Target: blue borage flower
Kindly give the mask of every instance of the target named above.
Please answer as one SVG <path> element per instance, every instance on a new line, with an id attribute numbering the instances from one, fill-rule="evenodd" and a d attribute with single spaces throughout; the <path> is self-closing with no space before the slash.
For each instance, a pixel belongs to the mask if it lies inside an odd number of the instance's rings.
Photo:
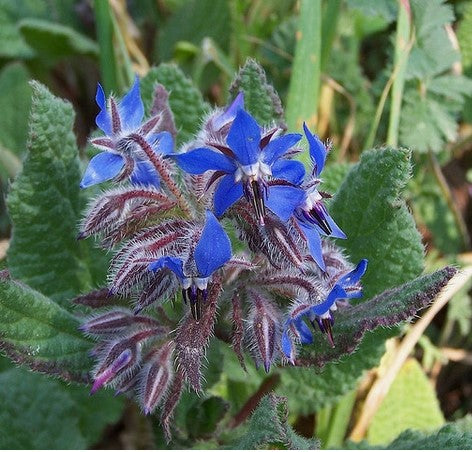
<path id="1" fill-rule="evenodd" d="M 289 361 L 293 363 L 295 354 L 294 346 L 289 333 L 291 333 L 300 340 L 302 345 L 311 344 L 314 340 L 313 335 L 311 330 L 305 322 L 305 320 L 309 320 L 312 325 L 316 322 L 323 333 L 327 334 L 331 346 L 334 347 L 332 328 L 334 321 L 332 314 L 337 308 L 336 301 L 342 299 L 362 298 L 362 290 L 359 284 L 361 278 L 365 273 L 367 269 L 368 261 L 364 259 L 359 262 L 355 269 L 341 277 L 335 284 L 322 303 L 316 305 L 312 305 L 307 303 L 297 303 L 292 309 L 285 323 L 281 341 L 282 350 Z"/>
<path id="2" fill-rule="evenodd" d="M 289 134 L 273 138 L 275 130 L 264 136 L 260 127 L 252 116 L 240 107 L 240 101 L 235 107 L 226 112 L 226 116 L 231 115 L 237 107 L 237 111 L 226 139 L 226 145 L 218 145 L 213 149 L 204 147 L 191 150 L 185 153 L 173 155 L 179 166 L 189 174 L 202 174 L 208 171 L 215 171 L 212 182 L 220 179 L 214 195 L 214 207 L 215 213 L 219 218 L 235 203 L 244 195 L 252 205 L 260 223 L 264 225 L 265 205 L 269 192 L 278 202 L 277 214 L 283 221 L 287 221 L 304 196 L 303 191 L 294 186 L 302 181 L 305 173 L 303 165 L 299 161 L 287 160 L 281 158 L 289 149 L 296 145 L 301 138 L 301 134 Z M 284 180 L 281 184 L 268 184 L 271 178 Z"/>
<path id="3" fill-rule="evenodd" d="M 193 252 L 186 262 L 181 258 L 174 256 L 164 256 L 149 265 L 148 269 L 152 271 L 157 271 L 163 268 L 167 268 L 173 272 L 178 278 L 182 287 L 182 295 L 185 303 L 190 302 L 191 311 L 194 318 L 198 321 L 201 317 L 202 303 L 207 299 L 207 288 L 211 275 L 229 261 L 232 255 L 230 240 L 222 227 L 212 212 L 206 211 L 206 222 L 200 238 Z"/>
<path id="4" fill-rule="evenodd" d="M 313 167 L 312 174 L 313 178 L 309 185 L 305 188 L 304 196 L 294 210 L 294 218 L 303 235 L 307 242 L 310 253 L 321 270 L 325 271 L 326 268 L 322 253 L 321 239 L 320 234 L 331 237 L 345 239 L 346 235 L 344 233 L 334 221 L 327 211 L 322 199 L 327 195 L 322 192 L 318 191 L 317 186 L 320 181 L 319 177 L 324 167 L 327 155 L 327 151 L 326 147 L 317 136 L 311 133 L 304 122 L 303 126 L 305 134 L 309 144 L 309 151 Z M 284 211 L 283 201 L 277 197 L 277 194 L 270 193 L 266 204 L 274 213 L 278 214 L 280 210 Z"/>
<path id="5" fill-rule="evenodd" d="M 96 102 L 101 110 L 96 117 L 96 124 L 107 136 L 92 139 L 91 144 L 102 151 L 91 159 L 80 184 L 82 189 L 120 176 L 124 178 L 129 176 L 132 184 L 159 186 L 159 175 L 139 149 L 132 136 L 138 136 L 145 140 L 151 147 L 154 152 L 166 155 L 173 151 L 173 139 L 171 134 L 167 132 L 156 133 L 156 128 L 159 124 L 160 116 L 155 115 L 143 124 L 144 108 L 140 93 L 138 76 L 136 77 L 133 85 L 130 90 L 118 104 L 112 96 L 107 100 L 101 85 L 97 85 Z"/>

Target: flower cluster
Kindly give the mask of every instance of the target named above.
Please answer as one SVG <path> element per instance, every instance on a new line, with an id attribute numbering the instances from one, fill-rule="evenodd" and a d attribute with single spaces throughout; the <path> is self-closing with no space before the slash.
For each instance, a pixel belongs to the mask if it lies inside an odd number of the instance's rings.
<path id="1" fill-rule="evenodd" d="M 287 133 L 272 124 L 262 126 L 244 109 L 244 96 L 241 92 L 227 109 L 216 109 L 205 120 L 200 132 L 180 149 L 174 149 L 176 129 L 163 86 L 156 85 L 153 117 L 143 122 L 144 110 L 137 78 L 129 92 L 121 101 L 106 97 L 98 85 L 96 100 L 99 108 L 96 123 L 105 135 L 90 141 L 100 152 L 91 160 L 81 183 L 82 188 L 108 181 L 114 183 L 90 203 L 79 233 L 81 239 L 94 235 L 100 238 L 101 246 L 114 252 L 110 268 L 108 286 L 80 297 L 76 301 L 97 310 L 83 321 L 82 330 L 99 341 L 93 352 L 97 362 L 93 375 L 93 392 L 106 385 L 114 386 L 118 392 L 136 394 L 145 413 L 152 413 L 158 405 L 163 405 L 163 419 L 170 415 L 185 382 L 196 390 L 201 390 L 202 362 L 211 335 L 231 344 L 241 363 L 245 366 L 244 349 L 268 372 L 275 361 L 297 364 L 298 346 L 315 342 L 314 326 L 318 326 L 330 345 L 334 346 L 333 313 L 350 299 L 362 295 L 360 280 L 368 265 L 364 259 L 355 267 L 346 259 L 340 248 L 324 238 L 347 238 L 327 211 L 325 199 L 331 196 L 318 189 L 329 148 L 304 125 L 312 167 L 310 172 L 294 157 L 302 151 L 300 133 Z M 184 303 L 172 303 L 177 297 Z"/>

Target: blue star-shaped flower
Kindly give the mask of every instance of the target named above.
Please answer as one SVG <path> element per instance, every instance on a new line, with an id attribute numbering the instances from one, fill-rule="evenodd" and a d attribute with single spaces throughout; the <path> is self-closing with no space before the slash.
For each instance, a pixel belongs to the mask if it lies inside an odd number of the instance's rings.
<path id="1" fill-rule="evenodd" d="M 327 149 L 318 137 L 310 132 L 305 123 L 303 126 L 305 134 L 309 144 L 309 151 L 313 166 L 313 174 L 314 180 L 305 190 L 304 195 L 300 202 L 294 209 L 294 217 L 301 231 L 307 242 L 310 253 L 321 270 L 325 271 L 325 265 L 322 253 L 322 247 L 320 234 L 331 237 L 345 239 L 346 236 L 329 214 L 323 202 L 324 194 L 319 192 L 316 187 L 320 181 L 319 177 L 324 167 L 327 153 Z M 279 199 L 270 193 L 267 202 L 267 206 L 277 214 L 279 209 L 283 208 Z"/>
<path id="2" fill-rule="evenodd" d="M 313 335 L 305 320 L 309 320 L 312 324 L 316 321 L 322 332 L 327 334 L 329 341 L 334 348 L 332 329 L 334 321 L 331 312 L 336 310 L 336 301 L 342 299 L 362 298 L 362 291 L 359 285 L 360 280 L 367 270 L 368 261 L 364 259 L 359 262 L 356 268 L 339 279 L 328 294 L 325 300 L 321 303 L 316 305 L 304 304 L 295 305 L 288 319 L 285 323 L 281 341 L 282 351 L 290 361 L 294 361 L 294 350 L 292 341 L 290 337 L 290 331 L 299 339 L 302 345 L 311 344 L 314 340 Z"/>
<path id="3" fill-rule="evenodd" d="M 210 170 L 215 171 L 214 178 L 219 181 L 214 196 L 214 209 L 217 216 L 221 216 L 244 195 L 253 206 L 260 223 L 264 225 L 265 204 L 269 191 L 273 198 L 279 201 L 277 214 L 283 221 L 287 221 L 295 208 L 301 201 L 304 195 L 303 191 L 294 186 L 300 183 L 303 179 L 305 172 L 303 165 L 297 161 L 281 159 L 283 155 L 300 140 L 301 134 L 289 134 L 273 138 L 273 132 L 263 137 L 261 129 L 254 118 L 243 109 L 239 108 L 236 114 L 226 139 L 226 145 L 214 145 L 218 150 L 203 147 L 173 156 L 182 169 L 191 174 L 201 174 Z M 269 185 L 268 181 L 273 178 L 282 179 L 289 183 L 277 185 Z"/>
<path id="4" fill-rule="evenodd" d="M 159 177 L 156 171 L 138 148 L 136 144 L 130 137 L 134 134 L 139 136 L 149 144 L 154 151 L 165 155 L 173 151 L 173 138 L 169 132 L 154 133 L 159 121 L 159 115 L 153 117 L 143 124 L 144 108 L 140 94 L 139 81 L 137 76 L 132 87 L 118 104 L 112 96 L 107 100 L 102 87 L 98 84 L 96 95 L 96 102 L 100 109 L 96 119 L 97 126 L 104 132 L 106 136 L 92 139 L 90 143 L 102 151 L 91 159 L 80 184 L 80 188 L 86 188 L 101 182 L 109 180 L 121 175 L 125 177 L 129 175 L 131 182 L 135 184 L 159 186 Z"/>
<path id="5" fill-rule="evenodd" d="M 167 268 L 173 272 L 178 278 L 181 284 L 183 298 L 185 302 L 189 301 L 193 317 L 198 321 L 201 316 L 202 303 L 207 299 L 207 286 L 211 275 L 229 261 L 232 255 L 231 244 L 229 239 L 226 233 L 214 215 L 210 211 L 206 211 L 206 222 L 200 238 L 193 252 L 187 259 L 175 256 L 164 256 L 149 265 L 149 270 L 153 271 L 157 271 L 163 268 Z"/>

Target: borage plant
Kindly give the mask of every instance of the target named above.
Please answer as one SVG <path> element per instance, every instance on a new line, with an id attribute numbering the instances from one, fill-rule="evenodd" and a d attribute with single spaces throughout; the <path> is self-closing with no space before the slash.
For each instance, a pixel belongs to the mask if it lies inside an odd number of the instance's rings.
<path id="1" fill-rule="evenodd" d="M 383 329 L 408 319 L 429 303 L 455 272 L 450 267 L 409 282 L 421 271 L 422 249 L 413 221 L 399 195 L 410 173 L 409 152 L 387 148 L 364 153 L 360 162 L 349 169 L 326 165 L 330 144 L 322 142 L 306 124 L 301 125 L 303 134 L 287 132 L 276 118 L 266 123 L 258 122 L 260 109 L 270 110 L 281 103 L 256 64 L 251 60 L 240 72 L 232 85 L 233 98 L 227 105 L 195 118 L 190 142 L 179 137 L 188 123 L 185 101 L 200 103 L 193 113 L 207 109 L 175 66 L 160 66 L 142 80 L 143 102 L 138 78 L 123 99 L 107 98 L 99 85 L 96 96 L 99 112 L 95 122 L 104 135 L 91 138 L 91 144 L 100 151 L 90 161 L 79 182 L 83 192 L 93 192 L 78 232 L 78 241 L 62 240 L 74 256 L 63 265 L 66 271 L 85 255 L 82 265 L 92 275 L 97 251 L 90 247 L 88 237 L 95 236 L 102 248 L 112 253 L 107 285 L 85 293 L 94 281 L 57 277 L 63 291 L 50 291 L 31 269 L 48 263 L 42 261 L 25 267 L 18 251 L 25 248 L 20 223 L 27 214 L 23 206 L 32 204 L 33 196 L 25 189 L 47 165 L 58 159 L 76 172 L 67 186 L 78 200 L 78 170 L 75 154 L 48 155 L 70 139 L 70 122 L 53 139 L 42 129 L 42 111 L 71 114 L 67 107 L 36 83 L 29 159 L 10 196 L 9 207 L 16 228 L 9 259 L 12 277 L 22 279 L 43 295 L 12 279 L 6 272 L 1 278 L 2 314 L 14 305 L 28 306 L 30 321 L 40 333 L 44 328 L 41 319 L 48 318 L 48 328 L 59 333 L 53 341 L 20 340 L 21 330 L 2 326 L 2 348 L 18 362 L 65 379 L 91 383 L 91 393 L 108 386 L 137 399 L 145 415 L 160 409 L 162 424 L 169 441 L 172 433 L 172 417 L 185 385 L 201 394 L 204 390 L 204 362 L 211 337 L 230 345 L 243 368 L 248 366 L 247 355 L 268 373 L 310 366 L 329 370 L 324 378 L 335 369 L 342 380 L 346 371 L 337 361 L 354 363 L 348 378 L 352 385 L 369 363 L 355 361 L 365 347 L 364 334 L 369 330 L 369 359 L 381 356 L 384 338 L 397 334 L 395 329 Z M 63 231 L 68 238 L 77 232 L 72 223 L 58 225 L 40 216 L 34 220 L 45 223 L 44 232 Z M 261 405 L 261 416 L 279 416 L 269 412 L 282 401 L 272 396 Z M 254 431 L 241 440 L 249 448 L 266 443 Z M 80 292 L 74 299 L 78 312 L 71 314 L 57 304 Z M 332 200 L 325 187 L 340 188 Z M 101 193 L 91 186 L 107 184 Z M 96 360 L 92 371 L 87 352 Z M 355 302 L 365 292 L 369 301 Z M 49 201 L 39 201 L 40 212 Z M 292 439 L 273 439 L 288 444 Z M 306 168 L 299 160 L 310 161 Z M 53 165 L 53 174 L 62 172 Z"/>

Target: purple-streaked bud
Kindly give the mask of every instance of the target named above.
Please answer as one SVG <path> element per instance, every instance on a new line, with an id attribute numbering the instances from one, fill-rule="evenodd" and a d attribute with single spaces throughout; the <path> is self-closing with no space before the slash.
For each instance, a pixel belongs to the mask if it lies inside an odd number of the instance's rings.
<path id="1" fill-rule="evenodd" d="M 151 281 L 144 285 L 134 307 L 134 314 L 137 314 L 147 307 L 162 300 L 165 300 L 171 297 L 178 289 L 178 281 L 172 272 L 166 269 L 162 269 L 154 273 Z"/>
<path id="2" fill-rule="evenodd" d="M 174 116 L 168 102 L 169 94 L 163 85 L 157 84 L 154 91 L 153 103 L 151 109 L 151 115 L 160 115 L 160 123 L 159 121 L 157 132 L 167 131 L 175 138 L 177 134 L 177 130 L 175 126 Z"/>
<path id="3" fill-rule="evenodd" d="M 79 327 L 82 331 L 93 335 L 106 335 L 118 333 L 130 327 L 133 327 L 147 329 L 159 329 L 160 327 L 157 321 L 151 317 L 141 316 L 135 316 L 128 310 L 123 309 L 119 310 L 110 311 L 100 315 L 91 317 L 83 324 Z"/>
<path id="4" fill-rule="evenodd" d="M 143 342 L 157 332 L 151 329 L 146 331 L 140 331 L 136 332 L 130 336 L 119 340 L 108 343 L 105 349 L 100 353 L 98 366 L 94 373 L 94 383 L 91 390 L 91 395 L 99 389 L 128 372 L 132 372 L 135 366 L 139 364 L 141 356 L 141 347 Z"/>
<path id="5" fill-rule="evenodd" d="M 140 188 L 116 188 L 108 191 L 90 204 L 88 210 L 81 227 L 79 237 L 84 238 L 96 233 L 101 232 L 113 226 L 122 219 L 123 215 L 131 205 L 140 205 L 144 203 L 150 203 L 160 208 L 164 211 L 173 207 L 175 203 L 157 189 L 152 187 Z"/>
<path id="6" fill-rule="evenodd" d="M 294 324 L 291 320 L 286 321 L 281 340 L 281 348 L 283 353 L 288 361 L 293 365 L 295 365 L 296 353 L 296 347 L 294 342 L 292 336 L 296 336 Z"/>
<path id="7" fill-rule="evenodd" d="M 253 301 L 253 305 L 249 317 L 250 332 L 253 339 L 253 349 L 257 356 L 258 360 L 262 361 L 265 370 L 268 374 L 275 355 L 276 345 L 279 341 L 280 337 L 280 322 L 279 324 L 280 315 L 277 311 L 277 308 L 274 306 L 260 294 L 255 292 L 251 292 L 251 297 Z"/>
<path id="8" fill-rule="evenodd" d="M 86 306 L 94 309 L 108 306 L 116 304 L 116 300 L 110 292 L 108 288 L 103 288 L 101 289 L 95 290 L 83 295 L 78 296 L 72 300 L 73 303 Z"/>
<path id="9" fill-rule="evenodd" d="M 160 348 L 152 352 L 146 359 L 146 363 L 140 373 L 141 383 L 141 405 L 145 415 L 152 413 L 162 399 L 172 380 L 173 376 L 173 370 L 172 357 L 173 347 L 171 343 L 167 343 Z"/>

